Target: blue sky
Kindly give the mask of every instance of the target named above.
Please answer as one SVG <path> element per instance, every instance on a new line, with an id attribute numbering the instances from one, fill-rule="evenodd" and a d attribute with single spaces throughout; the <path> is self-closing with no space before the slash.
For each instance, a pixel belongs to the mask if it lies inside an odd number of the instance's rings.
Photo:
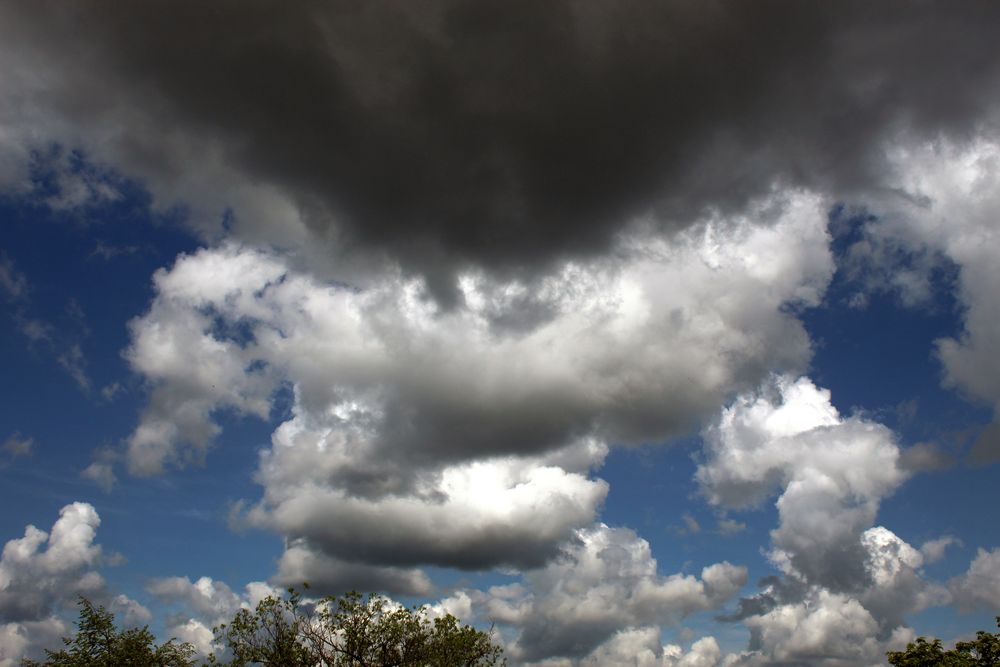
<path id="1" fill-rule="evenodd" d="M 94 7 L 51 18 L 11 4 L 0 9 L 0 54 L 11 94 L 0 106 L 0 345 L 4 376 L 0 436 L 0 667 L 40 653 L 70 631 L 78 593 L 110 606 L 122 620 L 215 651 L 210 628 L 269 593 L 306 581 L 322 594 L 371 589 L 496 627 L 514 665 L 873 665 L 922 633 L 953 641 L 992 626 L 1000 598 L 1000 530 L 989 511 L 999 503 L 997 430 L 1000 195 L 996 67 L 982 60 L 994 11 L 949 8 L 961 45 L 923 8 L 894 10 L 902 35 L 939 44 L 950 63 L 924 63 L 927 76 L 959 102 L 945 110 L 899 54 L 900 43 L 855 7 L 836 18 L 817 7 L 778 4 L 766 25 L 728 3 L 717 15 L 620 8 L 598 21 L 571 2 L 483 15 L 445 1 L 419 15 L 377 3 L 367 18 L 334 4 L 319 13 L 222 6 L 189 51 L 177 50 L 185 12 L 151 6 L 117 13 Z M 683 45 L 688 21 L 698 22 L 715 52 L 665 48 L 664 33 Z M 773 52 L 743 42 L 729 30 L 742 24 L 776 40 Z M 962 82 L 941 73 L 972 61 L 986 63 Z M 749 64 L 739 77 L 724 65 L 731 49 Z M 825 76 L 784 89 L 806 67 Z M 600 44 L 630 34 L 613 57 Z M 781 27 L 792 25 L 815 40 L 789 38 Z"/>

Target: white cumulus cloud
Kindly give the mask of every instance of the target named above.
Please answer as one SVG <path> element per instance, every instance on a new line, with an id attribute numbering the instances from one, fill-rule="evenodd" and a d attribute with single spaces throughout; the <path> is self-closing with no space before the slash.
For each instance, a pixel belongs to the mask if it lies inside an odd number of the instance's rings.
<path id="1" fill-rule="evenodd" d="M 482 602 L 486 616 L 498 623 L 518 628 L 520 634 L 508 649 L 514 658 L 528 662 L 552 658 L 583 659 L 618 633 L 631 629 L 677 622 L 692 613 L 720 607 L 740 591 L 747 579 L 747 569 L 725 562 L 703 567 L 699 577 L 684 574 L 660 575 L 648 543 L 630 530 L 599 524 L 577 533 L 577 542 L 565 548 L 562 555 L 544 567 L 524 574 L 521 583 L 491 588 Z M 606 645 L 603 651 L 615 651 L 614 645 Z"/>
<path id="2" fill-rule="evenodd" d="M 79 596 L 83 595 L 117 613 L 126 625 L 139 625 L 148 622 L 151 616 L 147 608 L 124 595 L 112 596 L 98 570 L 104 560 L 102 547 L 94 542 L 101 520 L 93 506 L 82 501 L 65 505 L 48 533 L 31 525 L 27 526 L 23 537 L 10 540 L 5 544 L 0 561 L 0 666 L 20 664 L 20 657 L 37 656 L 43 648 L 52 648 L 60 645 L 59 638 L 70 633 L 71 625 L 62 618 L 63 611 L 73 608 Z"/>
<path id="3" fill-rule="evenodd" d="M 591 525 L 608 487 L 589 476 L 612 444 L 662 441 L 692 428 L 733 390 L 754 385 L 771 367 L 800 368 L 810 356 L 809 338 L 787 305 L 816 304 L 831 274 L 823 200 L 806 192 L 774 192 L 741 217 L 706 217 L 699 226 L 670 240 L 649 237 L 622 240 L 615 261 L 568 262 L 531 286 L 469 270 L 459 281 L 461 304 L 444 311 L 427 298 L 422 281 L 393 273 L 362 289 L 322 282 L 277 253 L 231 244 L 180 257 L 173 267 L 155 274 L 156 297 L 148 313 L 132 322 L 128 360 L 151 385 L 150 405 L 128 443 L 127 460 L 133 473 L 150 474 L 203 457 L 219 429 L 216 414 L 223 410 L 268 417 L 277 388 L 291 387 L 291 415 L 273 434 L 271 447 L 262 453 L 258 475 L 265 496 L 245 517 L 296 540 L 296 545 L 337 560 L 395 567 L 428 563 L 469 568 L 540 565 L 580 528 Z"/>

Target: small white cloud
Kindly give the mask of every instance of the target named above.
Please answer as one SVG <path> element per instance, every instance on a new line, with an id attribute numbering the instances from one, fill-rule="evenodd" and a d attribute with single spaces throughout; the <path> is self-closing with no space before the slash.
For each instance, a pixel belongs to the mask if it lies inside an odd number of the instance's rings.
<path id="1" fill-rule="evenodd" d="M 746 530 L 746 523 L 727 517 L 721 517 L 717 519 L 717 529 L 720 534 L 725 535 L 734 535 L 743 531 Z"/>
<path id="2" fill-rule="evenodd" d="M 925 562 L 932 563 L 939 561 L 943 558 L 948 547 L 953 546 L 961 546 L 962 542 L 957 538 L 953 536 L 943 536 L 943 537 L 927 541 L 920 546 L 920 551 L 924 558 Z"/>
<path id="3" fill-rule="evenodd" d="M 114 471 L 113 466 L 110 462 L 100 461 L 95 461 L 82 470 L 80 474 L 83 478 L 87 479 L 93 482 L 106 493 L 110 493 L 118 481 Z"/>
<path id="4" fill-rule="evenodd" d="M 115 463 L 120 459 L 120 453 L 111 447 L 103 447 L 95 450 L 92 454 L 94 461 L 81 471 L 80 476 L 94 483 L 106 493 L 110 493 L 117 483 L 117 477 L 114 470 Z"/>
<path id="5" fill-rule="evenodd" d="M 101 388 L 100 393 L 103 400 L 110 403 L 112 401 L 123 391 L 122 385 L 116 381 Z"/>
<path id="6" fill-rule="evenodd" d="M 698 521 L 689 513 L 684 513 L 681 518 L 684 524 L 684 529 L 687 533 L 696 534 L 701 531 L 701 527 Z"/>

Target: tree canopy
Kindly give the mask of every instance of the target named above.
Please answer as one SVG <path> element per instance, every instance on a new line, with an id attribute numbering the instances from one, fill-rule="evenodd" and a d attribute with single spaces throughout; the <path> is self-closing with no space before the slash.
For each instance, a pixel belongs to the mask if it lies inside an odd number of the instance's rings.
<path id="1" fill-rule="evenodd" d="M 1000 634 L 979 631 L 975 640 L 957 643 L 955 649 L 947 650 L 943 648 L 941 640 L 937 639 L 928 640 L 921 636 L 914 642 L 909 643 L 905 651 L 891 652 L 887 654 L 889 663 L 895 667 L 1000 667 Z M 996 619 L 999 628 L 1000 626 L 1000 615 Z"/>
<path id="2" fill-rule="evenodd" d="M 246 667 L 251 665 L 265 667 L 495 667 L 505 665 L 501 647 L 491 634 L 463 624 L 451 614 L 432 615 L 426 607 L 405 608 L 373 593 L 365 597 L 356 592 L 305 602 L 300 593 L 290 589 L 287 597 L 268 596 L 251 609 L 241 609 L 230 622 L 214 628 L 216 642 L 225 649 L 220 656 L 210 655 L 203 667 Z M 22 667 L 194 667 L 194 646 L 171 639 L 158 647 L 148 627 L 117 630 L 112 613 L 82 597 L 77 636 L 63 639 L 64 649 L 47 652 L 44 663 L 25 659 Z"/>
<path id="3" fill-rule="evenodd" d="M 431 618 L 426 607 L 405 608 L 374 594 L 365 597 L 355 591 L 340 597 L 330 597 L 305 605 L 297 592 L 290 590 L 288 597 L 279 598 L 270 596 L 259 603 L 254 610 L 241 609 L 231 623 L 215 628 L 216 640 L 227 647 L 232 658 L 225 662 L 211 655 L 209 664 L 239 667 L 254 664 L 272 667 L 491 667 L 506 664 L 500 647 L 491 634 L 462 624 L 451 613 Z"/>
<path id="4" fill-rule="evenodd" d="M 147 627 L 118 630 L 114 622 L 114 615 L 102 606 L 94 606 L 88 599 L 81 597 L 77 636 L 63 638 L 64 648 L 57 651 L 46 650 L 47 657 L 43 663 L 26 659 L 22 661 L 22 667 L 193 667 L 195 649 L 190 644 L 177 642 L 172 639 L 161 645 L 157 646 L 153 635 Z"/>

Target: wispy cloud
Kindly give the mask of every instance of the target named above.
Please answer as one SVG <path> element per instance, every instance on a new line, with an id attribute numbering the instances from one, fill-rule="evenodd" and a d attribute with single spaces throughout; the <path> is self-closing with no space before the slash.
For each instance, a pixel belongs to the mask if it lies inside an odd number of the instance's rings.
<path id="1" fill-rule="evenodd" d="M 88 395 L 92 387 L 87 371 L 87 362 L 80 340 L 90 334 L 84 311 L 77 300 L 69 298 L 60 318 L 66 325 L 58 327 L 33 313 L 35 306 L 29 297 L 32 287 L 25 274 L 18 270 L 12 260 L 7 255 L 0 255 L 0 290 L 13 305 L 10 319 L 32 347 L 44 350 L 76 383 L 82 392 Z"/>
<path id="2" fill-rule="evenodd" d="M 0 253 L 0 291 L 8 301 L 12 301 L 17 302 L 26 299 L 30 288 L 27 278 L 22 273 L 17 270 L 12 261 L 5 253 Z"/>

